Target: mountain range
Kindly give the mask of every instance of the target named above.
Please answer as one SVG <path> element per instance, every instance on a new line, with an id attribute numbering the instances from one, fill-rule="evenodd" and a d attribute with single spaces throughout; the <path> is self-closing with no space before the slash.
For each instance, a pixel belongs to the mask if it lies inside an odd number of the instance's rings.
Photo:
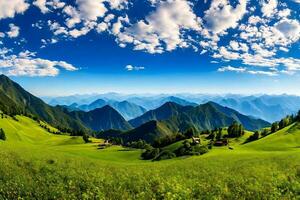
<path id="1" fill-rule="evenodd" d="M 168 102 L 156 109 L 149 111 L 137 118 L 129 121 L 130 124 L 135 128 L 128 131 L 117 131 L 111 130 L 102 132 L 98 137 L 106 138 L 117 137 L 122 138 L 125 142 L 138 140 L 141 139 L 151 143 L 158 138 L 169 136 L 179 132 L 183 133 L 188 129 L 192 127 L 199 131 L 202 130 L 212 130 L 221 127 L 227 127 L 236 121 L 244 125 L 247 130 L 257 130 L 271 125 L 266 121 L 243 115 L 234 110 L 220 105 L 213 102 L 209 102 L 195 107 L 191 106 L 182 106 L 172 102 Z"/>
<path id="2" fill-rule="evenodd" d="M 119 101 L 104 99 L 98 99 L 91 103 L 81 105 L 74 103 L 69 106 L 51 106 L 45 103 L 25 90 L 19 85 L 3 75 L 0 76 L 0 110 L 7 113 L 32 115 L 56 127 L 90 132 L 97 131 L 120 130 L 116 132 L 126 139 L 144 139 L 150 142 L 159 137 L 165 136 L 179 132 L 183 132 L 192 126 L 198 130 L 209 130 L 230 125 L 235 121 L 239 122 L 248 130 L 255 130 L 271 125 L 263 120 L 242 114 L 235 110 L 218 104 L 213 102 L 209 102 L 199 105 L 183 99 L 171 96 L 158 98 L 151 103 L 151 106 L 158 106 L 157 108 L 147 111 L 142 107 L 128 101 Z M 134 101 L 141 100 L 141 97 L 129 97 Z M 128 121 L 125 119 L 139 114 L 139 116 Z M 293 101 L 288 104 L 293 107 Z M 148 102 L 148 108 L 150 108 L 150 100 Z M 124 113 L 128 116 L 124 119 Z M 236 104 L 231 102 L 232 106 Z"/>
<path id="3" fill-rule="evenodd" d="M 110 100 L 106 101 L 102 99 L 97 99 L 97 100 L 89 104 L 80 105 L 76 103 L 74 103 L 68 106 L 63 106 L 65 107 L 70 111 L 74 111 L 78 110 L 85 111 L 89 111 L 109 105 L 110 106 L 116 110 L 127 120 L 129 120 L 139 116 L 143 114 L 147 111 L 146 109 L 133 103 L 127 101 L 123 101 L 119 102 L 118 101 Z"/>
<path id="4" fill-rule="evenodd" d="M 105 102 L 114 101 L 120 102 L 125 101 L 144 108 L 147 110 L 153 110 L 168 102 L 174 102 L 184 106 L 188 105 L 195 106 L 212 101 L 224 106 L 231 108 L 245 115 L 251 116 L 265 120 L 269 122 L 273 122 L 279 120 L 287 115 L 294 114 L 300 109 L 300 97 L 293 95 L 248 95 L 250 96 L 232 94 L 224 95 L 196 94 L 178 94 L 170 95 L 166 94 L 152 95 L 147 94 L 143 95 L 127 95 L 115 93 L 105 93 L 107 94 L 96 95 L 92 95 L 85 97 L 78 95 L 67 97 L 63 97 L 48 99 L 48 101 L 52 101 L 61 102 L 60 105 L 67 101 L 78 104 L 79 106 L 84 104 L 79 102 L 85 102 L 93 99 L 98 100 L 100 96 Z M 136 115 L 131 115 L 129 110 L 122 112 L 112 105 L 117 110 L 128 120 L 138 116 Z"/>
<path id="5" fill-rule="evenodd" d="M 241 114 L 238 112 L 230 108 L 222 106 L 213 102 L 209 102 L 195 107 L 193 106 L 182 106 L 178 104 L 172 102 L 168 102 L 160 107 L 154 110 L 149 111 L 139 117 L 129 121 L 129 122 L 133 127 L 137 127 L 147 122 L 152 120 L 163 121 L 166 123 L 175 130 L 183 132 L 186 127 L 193 126 L 199 130 L 211 130 L 219 127 L 223 127 L 228 126 L 235 121 L 240 123 L 248 130 L 256 130 L 269 125 L 269 123 L 265 121 Z M 171 124 L 174 126 L 170 126 Z"/>

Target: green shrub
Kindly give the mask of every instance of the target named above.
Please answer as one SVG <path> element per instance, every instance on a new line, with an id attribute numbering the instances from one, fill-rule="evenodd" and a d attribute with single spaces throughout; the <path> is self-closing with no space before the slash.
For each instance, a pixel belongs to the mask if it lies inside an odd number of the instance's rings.
<path id="1" fill-rule="evenodd" d="M 255 133 L 248 138 L 246 142 L 249 142 L 253 141 L 258 140 L 260 135 L 259 131 L 255 131 Z"/>
<path id="2" fill-rule="evenodd" d="M 160 149 L 151 147 L 148 147 L 142 154 L 142 156 L 141 154 L 142 159 L 146 160 L 150 160 L 154 159 L 159 155 L 160 151 Z"/>
<path id="3" fill-rule="evenodd" d="M 142 140 L 137 140 L 139 141 L 135 141 L 127 143 L 126 146 L 129 147 L 137 149 L 147 149 L 145 148 L 149 146 L 149 145 L 146 141 Z"/>
<path id="4" fill-rule="evenodd" d="M 177 156 L 194 155 L 200 155 L 204 154 L 208 152 L 208 148 L 205 146 L 199 144 L 195 144 L 191 143 L 187 140 L 185 141 L 184 141 L 182 146 L 175 151 L 176 155 Z"/>
<path id="5" fill-rule="evenodd" d="M 202 155 L 208 152 L 208 148 L 207 147 L 202 145 L 197 144 L 194 146 L 192 146 L 192 152 L 198 154 L 198 155 Z"/>
<path id="6" fill-rule="evenodd" d="M 0 140 L 4 140 L 5 141 L 6 140 L 6 136 L 4 131 L 1 127 L 0 132 Z"/>
<path id="7" fill-rule="evenodd" d="M 85 143 L 87 143 L 91 142 L 89 139 L 89 135 L 85 133 L 84 133 L 82 137 Z"/>
<path id="8" fill-rule="evenodd" d="M 182 140 L 186 138 L 186 136 L 180 133 L 176 133 L 176 134 L 169 135 L 164 137 L 162 137 L 155 139 L 154 143 L 153 141 L 153 146 L 157 148 L 165 147 L 166 146 L 176 142 Z"/>
<path id="9" fill-rule="evenodd" d="M 169 150 L 165 150 L 161 152 L 153 161 L 158 161 L 162 160 L 171 159 L 176 157 L 176 154 L 175 154 Z"/>

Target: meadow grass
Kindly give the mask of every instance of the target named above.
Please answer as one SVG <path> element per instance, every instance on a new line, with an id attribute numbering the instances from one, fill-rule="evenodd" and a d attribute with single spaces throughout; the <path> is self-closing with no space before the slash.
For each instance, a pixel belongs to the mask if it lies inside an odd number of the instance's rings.
<path id="1" fill-rule="evenodd" d="M 225 147 L 214 148 L 208 153 L 201 156 L 183 157 L 158 162 L 144 161 L 140 159 L 141 150 L 130 150 L 115 146 L 102 150 L 97 148 L 102 141 L 93 139 L 93 143 L 85 144 L 81 137 L 74 137 L 50 134 L 31 119 L 18 116 L 19 122 L 9 118 L 0 119 L 0 128 L 4 129 L 8 141 L 0 141 L 0 199 L 127 199 L 299 199 L 300 193 L 300 130 L 294 125 L 257 141 L 243 145 L 240 145 L 242 141 L 232 142 L 235 148 L 231 150 Z"/>

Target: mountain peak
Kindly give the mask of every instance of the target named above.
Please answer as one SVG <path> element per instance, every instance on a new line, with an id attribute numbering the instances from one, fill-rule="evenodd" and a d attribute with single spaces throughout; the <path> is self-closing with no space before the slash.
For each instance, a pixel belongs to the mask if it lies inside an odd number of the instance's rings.
<path id="1" fill-rule="evenodd" d="M 165 103 L 159 108 L 166 107 L 184 107 L 182 106 L 181 105 L 177 103 L 172 101 L 169 101 Z"/>
<path id="2" fill-rule="evenodd" d="M 106 111 L 113 111 L 118 113 L 114 108 L 109 105 L 106 105 L 100 108 L 97 108 L 93 110 L 92 110 L 88 112 L 92 112 L 101 111 L 99 112 Z"/>

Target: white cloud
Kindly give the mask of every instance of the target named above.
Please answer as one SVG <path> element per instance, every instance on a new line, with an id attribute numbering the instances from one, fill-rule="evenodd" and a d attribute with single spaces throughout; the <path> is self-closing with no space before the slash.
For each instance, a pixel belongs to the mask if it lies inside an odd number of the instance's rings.
<path id="1" fill-rule="evenodd" d="M 277 0 L 264 0 L 262 4 L 261 11 L 262 12 L 264 17 L 270 17 L 277 12 L 277 7 L 278 3 Z"/>
<path id="2" fill-rule="evenodd" d="M 278 76 L 278 72 L 276 71 L 270 71 L 254 70 L 249 70 L 245 67 L 235 67 L 229 66 L 225 66 L 220 68 L 219 67 L 218 72 L 228 72 L 245 73 L 255 75 L 259 75 L 274 76 Z"/>
<path id="3" fill-rule="evenodd" d="M 276 29 L 280 31 L 285 37 L 293 42 L 295 42 L 299 40 L 300 36 L 300 24 L 297 20 L 293 20 L 285 19 L 275 24 Z"/>
<path id="4" fill-rule="evenodd" d="M 48 13 L 50 11 L 47 7 L 46 4 L 46 0 L 37 0 L 33 2 L 33 5 L 37 6 L 41 11 L 43 14 Z"/>
<path id="5" fill-rule="evenodd" d="M 16 15 L 15 14 L 23 13 L 28 9 L 29 5 L 25 0 L 0 0 L 0 19 L 7 18 L 12 18 Z"/>
<path id="6" fill-rule="evenodd" d="M 251 70 L 247 71 L 247 73 L 255 75 L 261 75 L 274 76 L 278 76 L 278 73 L 275 71 L 256 71 Z"/>
<path id="7" fill-rule="evenodd" d="M 64 7 L 65 5 L 65 3 L 60 1 L 61 0 L 35 0 L 33 3 L 33 5 L 37 6 L 41 11 L 44 14 L 48 13 L 49 11 L 50 13 L 50 9 L 59 9 Z"/>
<path id="8" fill-rule="evenodd" d="M 125 28 L 124 32 L 118 35 L 118 39 L 119 43 L 123 44 L 128 43 L 133 43 L 135 50 L 144 50 L 150 53 L 161 53 L 164 51 L 171 51 L 179 47 L 184 48 L 189 46 L 188 41 L 185 40 L 184 35 L 184 31 L 201 31 L 200 23 L 200 19 L 194 14 L 190 4 L 186 1 L 180 0 L 168 0 L 170 1 L 163 2 L 158 5 L 155 11 L 151 13 L 143 20 L 139 21 L 131 26 L 132 27 Z"/>
<path id="9" fill-rule="evenodd" d="M 35 53 L 27 51 L 19 53 L 19 55 L 1 55 L 2 59 L 0 59 L 0 72 L 8 75 L 15 76 L 56 76 L 60 73 L 60 69 L 64 69 L 68 71 L 73 71 L 78 70 L 78 68 L 70 64 L 63 61 L 51 61 L 46 59 L 36 58 L 35 57 Z"/>
<path id="10" fill-rule="evenodd" d="M 65 2 L 61 2 L 60 0 L 53 0 L 49 2 L 47 2 L 47 5 L 51 6 L 52 8 L 57 9 L 63 8 L 66 4 Z"/>
<path id="11" fill-rule="evenodd" d="M 205 24 L 208 29 L 215 33 L 221 33 L 226 30 L 230 28 L 235 28 L 246 13 L 247 11 L 246 6 L 247 8 L 247 0 L 240 0 L 238 6 L 237 4 L 235 8 L 231 6 L 229 1 L 227 0 L 213 0 L 209 9 L 209 10 L 205 11 L 204 21 L 206 22 Z"/>
<path id="12" fill-rule="evenodd" d="M 9 24 L 10 29 L 11 30 L 7 32 L 8 37 L 13 38 L 18 37 L 19 36 L 19 32 L 20 28 L 17 26 L 13 24 Z"/>
<path id="13" fill-rule="evenodd" d="M 138 71 L 146 69 L 144 68 L 146 67 L 136 66 L 128 65 L 124 68 L 128 71 Z"/>
<path id="14" fill-rule="evenodd" d="M 117 22 L 113 24 L 112 28 L 112 32 L 114 35 L 118 35 L 123 27 L 123 23 L 126 22 L 124 23 L 129 23 L 129 20 L 127 16 L 125 17 L 118 17 L 118 18 Z"/>
<path id="15" fill-rule="evenodd" d="M 130 0 L 109 0 L 109 2 L 111 9 L 115 9 L 119 10 L 124 9 L 127 5 L 128 7 L 129 1 Z"/>
<path id="16" fill-rule="evenodd" d="M 235 51 L 239 51 L 248 52 L 249 48 L 247 44 L 243 43 L 240 43 L 236 41 L 232 40 L 233 41 L 230 41 L 229 45 L 231 49 Z"/>
<path id="17" fill-rule="evenodd" d="M 76 4 L 78 5 L 78 9 L 80 14 L 83 19 L 88 20 L 92 20 L 96 21 L 98 17 L 103 17 L 107 11 L 107 9 L 104 4 L 104 0 L 76 0 Z"/>
<path id="18" fill-rule="evenodd" d="M 219 72 L 234 71 L 232 72 L 245 72 L 246 70 L 246 68 L 244 67 L 235 67 L 229 66 L 226 66 L 219 68 L 218 71 Z"/>

